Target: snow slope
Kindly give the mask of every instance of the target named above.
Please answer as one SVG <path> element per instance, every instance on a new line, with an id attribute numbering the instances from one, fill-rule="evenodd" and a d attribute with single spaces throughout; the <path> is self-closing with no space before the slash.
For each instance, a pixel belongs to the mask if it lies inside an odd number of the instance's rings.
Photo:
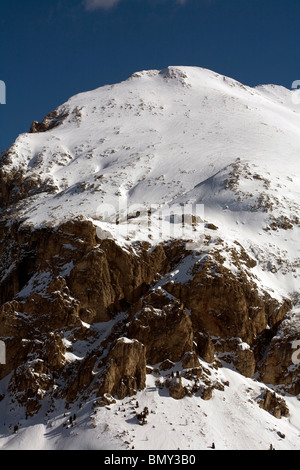
<path id="1" fill-rule="evenodd" d="M 258 407 L 258 400 L 266 386 L 244 377 L 226 366 L 216 370 L 203 361 L 202 366 L 209 369 L 214 378 L 226 383 L 226 392 L 215 390 L 211 399 L 205 402 L 200 396 L 186 397 L 180 400 L 175 400 L 169 397 L 167 389 L 157 389 L 155 373 L 147 376 L 147 388 L 134 396 L 126 398 L 103 408 L 94 408 L 92 399 L 87 401 L 81 409 L 76 402 L 70 411 L 65 409 L 64 403 L 56 403 L 55 412 L 49 412 L 49 403 L 44 403 L 43 409 L 28 422 L 16 405 L 15 413 L 8 416 L 5 412 L 5 403 L 0 404 L 1 415 L 0 446 L 1 450 L 125 450 L 187 450 L 191 451 L 210 450 L 214 442 L 216 450 L 269 450 L 271 444 L 277 450 L 299 450 L 300 436 L 300 423 L 299 402 L 297 397 L 287 396 L 285 400 L 290 410 L 290 417 L 278 419 Z M 147 405 L 149 412 L 147 424 L 141 426 L 136 417 L 136 406 L 138 401 L 139 412 Z M 12 430 L 17 422 L 19 427 L 18 432 L 14 434 Z M 71 426 L 69 420 L 75 413 L 76 417 Z"/>

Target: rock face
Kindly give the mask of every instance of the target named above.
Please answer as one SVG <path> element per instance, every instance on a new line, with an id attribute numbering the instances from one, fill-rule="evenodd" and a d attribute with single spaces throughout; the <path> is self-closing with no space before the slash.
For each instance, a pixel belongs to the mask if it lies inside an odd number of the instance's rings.
<path id="1" fill-rule="evenodd" d="M 261 376 L 264 382 L 279 386 L 282 385 L 285 391 L 295 395 L 300 394 L 300 351 L 299 332 L 292 326 L 289 317 L 281 323 L 276 335 L 272 338 L 266 354 L 260 366 L 260 370 Z"/>
<path id="2" fill-rule="evenodd" d="M 45 132 L 54 128 L 58 126 L 68 117 L 68 113 L 66 112 L 60 112 L 60 113 L 56 110 L 55 110 L 51 112 L 46 116 L 45 117 L 42 122 L 34 121 L 31 126 L 30 129 L 30 133 Z"/>
<path id="3" fill-rule="evenodd" d="M 281 384 L 292 393 L 299 393 L 298 369 L 291 370 L 291 341 L 297 337 L 285 335 L 289 324 L 283 320 L 290 305 L 286 302 L 280 305 L 268 295 L 261 296 L 251 281 L 241 274 L 241 278 L 235 278 L 223 266 L 218 253 L 198 263 L 201 253 L 193 255 L 193 273 L 187 283 L 169 282 L 170 274 L 190 254 L 181 243 L 158 245 L 154 250 L 146 244 L 141 244 L 131 251 L 123 249 L 111 240 L 99 240 L 94 226 L 90 221 L 78 220 L 63 224 L 57 228 L 42 228 L 37 230 L 24 225 L 1 226 L 2 239 L 0 249 L 2 267 L 0 325 L 0 338 L 6 343 L 7 361 L 0 371 L 2 378 L 12 373 L 8 388 L 26 408 L 29 416 L 38 410 L 45 395 L 73 400 L 80 395 L 95 393 L 98 398 L 107 394 L 122 398 L 144 388 L 146 383 L 146 366 L 161 364 L 160 370 L 174 369 L 179 362 L 185 375 L 194 381 L 193 388 L 186 388 L 179 377 L 170 378 L 166 383 L 171 397 L 178 399 L 202 389 L 203 399 L 209 399 L 214 386 L 206 376 L 202 386 L 197 381 L 204 375 L 199 368 L 199 357 L 210 363 L 220 360 L 233 364 L 241 374 L 251 378 L 257 371 L 266 383 Z M 77 359 L 73 353 L 77 341 L 84 341 L 88 347 L 85 356 Z M 95 327 L 99 324 L 113 324 L 104 336 Z M 274 327 L 267 341 L 261 341 L 270 322 Z"/>
<path id="4" fill-rule="evenodd" d="M 143 344 L 136 340 L 130 340 L 124 337 L 118 339 L 112 347 L 106 361 L 105 369 L 103 372 L 103 383 L 102 380 L 98 392 L 99 397 L 107 393 L 118 396 L 117 397 L 122 400 L 125 396 L 132 396 L 139 390 L 143 389 L 146 384 L 146 361 L 145 348 Z"/>
<path id="5" fill-rule="evenodd" d="M 288 417 L 289 415 L 289 411 L 284 400 L 280 397 L 274 392 L 267 390 L 264 395 L 263 399 L 260 400 L 259 405 L 260 407 L 274 415 L 275 417 L 279 419 L 282 417 Z"/>
<path id="6" fill-rule="evenodd" d="M 194 351 L 192 322 L 187 312 L 181 306 L 179 301 L 170 302 L 170 298 L 160 290 L 157 292 L 148 294 L 144 297 L 141 309 L 136 313 L 131 321 L 127 332 L 129 337 L 137 339 L 146 345 L 146 353 L 147 363 L 154 364 L 161 362 L 167 359 L 174 362 L 181 360 L 186 352 Z"/>
<path id="7" fill-rule="evenodd" d="M 36 232 L 29 227 L 7 231 L 2 244 L 2 261 L 11 267 L 2 279 L 0 320 L 1 318 L 0 336 L 4 338 L 6 343 L 7 361 L 0 371 L 2 379 L 12 371 L 22 374 L 22 382 L 15 377 L 10 387 L 18 392 L 20 388 L 31 394 L 40 389 L 48 391 L 50 384 L 54 384 L 56 374 L 62 371 L 67 362 L 64 354 L 66 351 L 61 339 L 66 331 L 76 329 L 76 336 L 84 335 L 86 329 L 83 322 L 105 322 L 113 319 L 117 312 L 140 297 L 157 273 L 165 263 L 164 251 L 159 248 L 149 255 L 146 250 L 141 251 L 141 259 L 130 254 L 109 241 L 99 244 L 94 225 L 83 220 L 62 225 L 56 230 L 41 229 Z M 114 354 L 121 348 L 117 344 L 112 351 L 112 358 L 108 360 L 110 364 L 110 379 L 105 381 L 104 391 L 118 390 L 118 394 L 124 394 L 124 390 L 139 389 L 144 383 L 142 378 L 145 373 L 145 361 L 138 365 L 138 378 L 128 385 L 121 387 L 122 371 L 116 372 L 121 367 Z M 37 381 L 35 388 L 30 385 L 37 373 L 43 376 L 43 385 Z M 86 386 L 91 377 L 83 379 L 79 372 L 79 382 Z M 125 359 L 130 349 L 126 342 L 123 346 Z M 33 368 L 29 357 L 36 357 L 36 363 Z M 45 386 L 45 369 L 49 372 Z M 15 253 L 15 245 L 19 244 L 19 250 Z M 51 341 L 47 339 L 54 335 L 56 339 Z M 135 348 L 141 343 L 133 342 Z M 28 374 L 24 371 L 28 364 Z M 26 392 L 23 401 L 28 399 Z M 117 385 L 111 384 L 115 380 Z M 35 368 L 38 363 L 38 372 Z"/>
<path id="8" fill-rule="evenodd" d="M 236 264 L 239 269 L 239 277 L 234 276 L 230 270 L 223 265 L 223 261 L 219 254 L 206 257 L 202 266 L 195 270 L 193 278 L 184 284 L 178 283 L 169 283 L 164 286 L 169 293 L 181 299 L 187 308 L 193 312 L 192 319 L 195 330 L 206 333 L 210 336 L 215 336 L 227 339 L 234 337 L 240 338 L 251 346 L 256 337 L 270 325 L 277 324 L 284 316 L 291 306 L 289 301 L 279 306 L 268 294 L 262 296 L 256 285 L 243 261 L 237 258 L 237 254 L 232 250 L 236 260 Z"/>

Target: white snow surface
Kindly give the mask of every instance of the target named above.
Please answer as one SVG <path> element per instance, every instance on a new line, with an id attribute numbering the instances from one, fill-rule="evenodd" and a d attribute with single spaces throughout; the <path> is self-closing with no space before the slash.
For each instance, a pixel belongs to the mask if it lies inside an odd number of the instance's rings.
<path id="1" fill-rule="evenodd" d="M 220 240 L 231 248 L 237 240 L 257 263 L 251 270 L 259 286 L 277 298 L 299 295 L 300 174 L 299 167 L 300 145 L 300 108 L 293 96 L 295 92 L 276 85 L 267 85 L 250 88 L 232 79 L 202 68 L 181 66 L 135 73 L 124 82 L 76 95 L 57 109 L 66 116 L 60 125 L 46 132 L 21 134 L 11 149 L 15 157 L 6 169 L 23 169 L 28 177 L 52 184 L 53 191 L 29 196 L 18 204 L 19 214 L 32 226 L 53 225 L 80 216 L 92 220 L 98 228 L 98 235 L 114 237 L 123 247 L 135 240 L 146 240 L 154 246 L 158 241 L 182 236 L 180 218 L 169 218 L 169 208 L 185 208 L 185 213 L 199 215 L 197 229 L 185 227 L 184 236 L 201 251 L 203 235 L 209 233 L 216 245 Z M 218 379 L 231 382 L 225 392 L 215 390 L 211 400 L 205 401 L 196 396 L 176 401 L 155 386 L 155 373 L 147 375 L 147 388 L 134 396 L 93 412 L 91 403 L 76 411 L 77 418 L 75 427 L 62 426 L 69 413 L 57 402 L 56 411 L 45 416 L 43 408 L 30 424 L 19 417 L 17 408 L 14 414 L 6 412 L 7 397 L 1 402 L 0 449 L 131 449 L 210 449 L 213 441 L 218 449 L 268 449 L 271 443 L 277 449 L 299 449 L 300 425 L 300 405 L 297 397 L 285 396 L 291 415 L 279 420 L 257 406 L 257 401 L 264 385 L 242 376 L 232 369 L 224 367 L 217 370 L 203 362 Z M 131 411 L 136 399 L 141 409 L 147 405 L 150 411 L 147 425 L 140 427 Z M 178 271 L 168 274 L 175 280 L 189 280 L 191 266 L 187 257 Z M 19 431 L 15 434 L 8 433 L 7 428 L 19 421 Z M 229 255 L 224 252 L 226 267 L 236 270 Z M 84 351 L 68 356 L 68 360 L 80 360 Z M 215 224 L 216 230 L 207 230 L 206 223 Z M 288 229 L 280 227 L 283 221 L 289 221 Z M 209 256 L 209 247 L 205 246 L 205 256 Z M 149 224 L 149 208 L 152 212 Z"/>
<path id="2" fill-rule="evenodd" d="M 225 367 L 217 369 L 202 361 L 202 366 L 210 370 L 213 378 L 228 384 L 224 391 L 214 390 L 212 399 L 206 401 L 196 395 L 177 400 L 170 397 L 166 388 L 159 389 L 156 385 L 157 376 L 153 373 L 147 376 L 147 387 L 132 397 L 125 398 L 105 407 L 93 407 L 93 399 L 87 400 L 81 409 L 76 402 L 70 410 L 66 410 L 64 402 L 56 402 L 55 411 L 49 412 L 49 403 L 45 403 L 39 413 L 28 421 L 21 412 L 16 405 L 13 414 L 7 411 L 8 397 L 0 405 L 1 416 L 0 435 L 0 449 L 5 450 L 98 450 L 106 451 L 117 450 L 159 450 L 166 451 L 187 450 L 192 451 L 211 450 L 213 442 L 216 450 L 269 450 L 271 444 L 277 450 L 299 450 L 300 436 L 300 424 L 299 401 L 295 396 L 284 396 L 290 411 L 290 417 L 278 419 L 259 407 L 258 402 L 264 389 L 268 387 L 249 378 L 244 377 L 232 369 Z M 146 425 L 140 426 L 135 413 L 140 412 L 147 406 L 149 410 Z M 76 415 L 73 425 L 69 425 L 69 417 Z M 11 433 L 17 423 L 19 430 L 15 433 Z"/>

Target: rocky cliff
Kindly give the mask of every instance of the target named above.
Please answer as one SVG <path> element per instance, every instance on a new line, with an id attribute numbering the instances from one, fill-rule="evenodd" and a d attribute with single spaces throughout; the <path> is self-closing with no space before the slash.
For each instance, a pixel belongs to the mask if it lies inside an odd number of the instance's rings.
<path id="1" fill-rule="evenodd" d="M 177 397 L 199 389 L 193 384 L 203 378 L 198 357 L 216 365 L 233 364 L 241 374 L 251 378 L 256 374 L 265 383 L 279 385 L 291 393 L 299 394 L 299 367 L 293 366 L 291 345 L 298 333 L 281 334 L 287 326 L 286 316 L 293 306 L 290 300 L 279 302 L 266 293 L 261 294 L 251 279 L 246 263 L 234 254 L 241 274 L 234 276 L 223 264 L 219 249 L 207 256 L 200 252 L 187 252 L 184 243 L 177 242 L 158 245 L 155 249 L 144 243 L 125 250 L 112 241 L 98 239 L 96 228 L 90 221 L 80 220 L 66 223 L 54 229 L 39 229 L 21 226 L 2 227 L 2 261 L 8 263 L 1 285 L 0 336 L 7 346 L 7 363 L 1 367 L 1 379 L 10 374 L 9 388 L 30 414 L 38 410 L 46 394 L 53 400 L 60 396 L 70 402 L 87 393 L 103 397 L 106 393 L 120 397 L 130 396 L 145 387 L 146 367 L 164 368 L 167 360 L 170 375 L 178 361 L 182 364 L 181 374 L 189 374 L 191 385 L 179 394 L 172 392 Z M 171 273 L 177 270 L 188 257 L 191 275 L 187 282 L 170 281 Z M 73 352 L 79 342 L 85 345 L 85 355 L 77 357 Z M 107 329 L 102 332 L 103 325 L 110 325 Z"/>

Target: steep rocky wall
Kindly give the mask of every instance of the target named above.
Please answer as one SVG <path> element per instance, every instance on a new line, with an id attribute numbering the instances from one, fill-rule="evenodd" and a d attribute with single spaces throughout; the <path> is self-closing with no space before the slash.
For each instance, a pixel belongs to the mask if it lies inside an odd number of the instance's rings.
<path id="1" fill-rule="evenodd" d="M 92 221 L 78 219 L 54 228 L 47 227 L 36 229 L 16 222 L 7 226 L 2 222 L 0 244 L 1 276 L 0 339 L 5 341 L 7 352 L 7 363 L 0 368 L 0 379 L 11 373 L 10 388 L 20 402 L 26 404 L 29 415 L 38 408 L 45 393 L 73 400 L 78 394 L 93 393 L 102 396 L 107 393 L 121 397 L 132 394 L 145 386 L 146 365 L 182 363 L 183 370 L 193 370 L 196 391 L 199 372 L 198 355 L 209 362 L 221 360 L 233 364 L 244 375 L 251 377 L 257 370 L 265 382 L 287 385 L 292 393 L 299 393 L 299 384 L 291 366 L 291 355 L 284 342 L 275 341 L 277 331 L 291 305 L 288 300 L 280 304 L 266 294 L 261 295 L 251 278 L 251 271 L 245 262 L 240 262 L 238 277 L 225 267 L 218 250 L 199 264 L 199 253 L 193 253 L 192 275 L 186 282 L 170 281 L 168 273 L 179 266 L 184 258 L 191 255 L 180 242 L 161 244 L 154 248 L 146 243 L 123 249 L 112 240 L 99 240 Z M 72 359 L 72 347 L 80 339 L 86 346 L 85 357 Z M 103 337 L 95 326 L 113 324 Z M 179 396 L 188 392 L 181 386 Z M 282 359 L 283 348 L 287 352 Z"/>

